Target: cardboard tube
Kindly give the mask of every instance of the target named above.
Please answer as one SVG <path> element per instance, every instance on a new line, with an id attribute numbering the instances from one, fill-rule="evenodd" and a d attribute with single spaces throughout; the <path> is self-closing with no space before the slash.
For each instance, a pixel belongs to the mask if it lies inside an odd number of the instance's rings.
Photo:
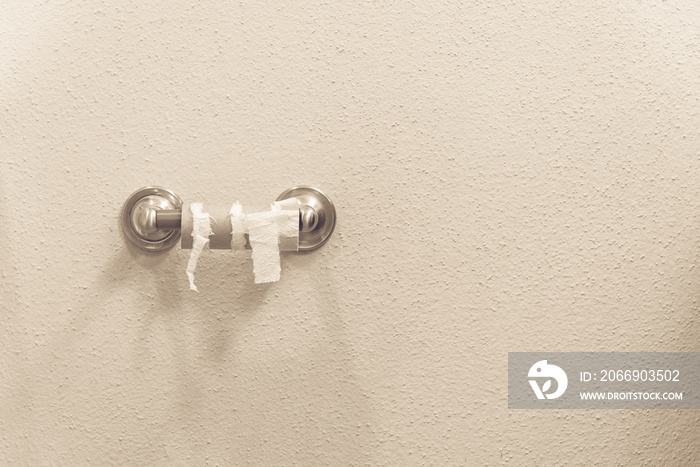
<path id="1" fill-rule="evenodd" d="M 224 249 L 231 250 L 232 229 L 230 217 L 231 204 L 224 205 L 220 204 L 209 204 L 203 203 L 202 212 L 209 213 L 210 217 L 212 234 L 209 239 L 209 249 Z M 193 221 L 190 203 L 184 203 L 182 208 L 181 229 L 181 249 L 193 249 L 193 244 L 192 230 L 193 228 Z M 289 239 L 281 237 L 279 246 L 281 251 L 298 251 L 298 239 Z M 243 214 L 249 214 L 270 211 L 270 205 L 256 205 L 250 206 L 242 205 Z M 246 241 L 245 248 L 248 250 L 252 249 L 249 240 L 248 234 L 246 234 Z"/>

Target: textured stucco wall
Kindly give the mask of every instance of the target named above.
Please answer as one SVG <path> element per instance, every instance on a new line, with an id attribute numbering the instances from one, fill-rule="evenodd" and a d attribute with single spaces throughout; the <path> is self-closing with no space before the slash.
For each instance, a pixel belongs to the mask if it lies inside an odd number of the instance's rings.
<path id="1" fill-rule="evenodd" d="M 145 465 L 549 465 L 699 465 L 698 411 L 511 411 L 507 410 L 507 351 L 699 351 L 700 243 L 700 2 L 693 0 L 643 1 L 327 2 L 49 1 L 4 0 L 0 17 L 0 353 L 0 465 L 22 466 Z M 333 197 L 340 217 L 335 235 L 323 249 L 310 255 L 284 255 L 281 283 L 253 286 L 251 261 L 218 251 L 204 255 L 198 270 L 199 295 L 187 290 L 185 250 L 150 257 L 126 246 L 118 228 L 119 207 L 133 190 L 147 184 L 163 184 L 189 200 L 271 202 L 282 190 L 299 183 L 318 185 Z"/>

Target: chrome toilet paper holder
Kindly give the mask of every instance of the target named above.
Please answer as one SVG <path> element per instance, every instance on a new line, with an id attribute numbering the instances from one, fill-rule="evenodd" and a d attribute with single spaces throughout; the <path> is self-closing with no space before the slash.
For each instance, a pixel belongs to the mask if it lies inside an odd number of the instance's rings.
<path id="1" fill-rule="evenodd" d="M 124 203 L 121 213 L 121 223 L 125 236 L 135 245 L 144 250 L 154 252 L 163 251 L 172 247 L 180 240 L 182 224 L 182 209 L 183 203 L 180 197 L 172 191 L 161 187 L 148 186 L 135 191 Z M 325 244 L 334 230 L 336 218 L 335 208 L 330 198 L 319 189 L 308 186 L 297 186 L 284 191 L 276 198 L 276 202 L 296 197 L 299 201 L 299 251 L 315 250 Z M 251 246 L 246 245 L 247 250 Z"/>

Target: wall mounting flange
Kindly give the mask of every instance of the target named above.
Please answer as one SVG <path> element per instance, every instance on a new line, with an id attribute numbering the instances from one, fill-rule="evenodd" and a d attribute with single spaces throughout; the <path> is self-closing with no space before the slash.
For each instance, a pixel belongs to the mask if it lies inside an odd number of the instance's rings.
<path id="1" fill-rule="evenodd" d="M 314 250 L 322 246 L 328 240 L 334 229 L 336 220 L 336 213 L 334 205 L 330 198 L 320 190 L 316 188 L 308 186 L 297 186 L 284 191 L 283 193 L 279 195 L 276 201 L 281 201 L 290 198 L 298 198 L 300 206 L 300 221 L 299 244 L 299 251 L 307 251 Z"/>
<path id="2" fill-rule="evenodd" d="M 173 191 L 160 187 L 149 186 L 139 189 L 128 198 L 123 206 L 121 216 L 121 223 L 125 234 L 130 241 L 144 250 L 156 252 L 168 249 L 175 245 L 179 240 L 181 234 L 179 229 L 165 230 L 156 229 L 155 214 L 157 210 L 182 210 L 182 201 Z"/>

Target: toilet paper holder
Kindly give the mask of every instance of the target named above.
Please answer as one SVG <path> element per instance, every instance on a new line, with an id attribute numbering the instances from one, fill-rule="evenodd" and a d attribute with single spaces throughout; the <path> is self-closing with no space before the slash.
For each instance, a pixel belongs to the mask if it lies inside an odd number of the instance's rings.
<path id="1" fill-rule="evenodd" d="M 144 250 L 155 252 L 167 250 L 176 244 L 180 239 L 182 223 L 182 199 L 172 191 L 161 187 L 147 186 L 135 191 L 124 203 L 121 213 L 121 223 L 125 236 L 135 245 Z M 276 202 L 296 197 L 299 201 L 299 251 L 315 250 L 325 244 L 334 230 L 336 218 L 335 208 L 330 198 L 319 189 L 308 186 L 297 186 L 284 191 L 278 196 Z M 248 242 L 245 248 L 250 249 Z"/>

